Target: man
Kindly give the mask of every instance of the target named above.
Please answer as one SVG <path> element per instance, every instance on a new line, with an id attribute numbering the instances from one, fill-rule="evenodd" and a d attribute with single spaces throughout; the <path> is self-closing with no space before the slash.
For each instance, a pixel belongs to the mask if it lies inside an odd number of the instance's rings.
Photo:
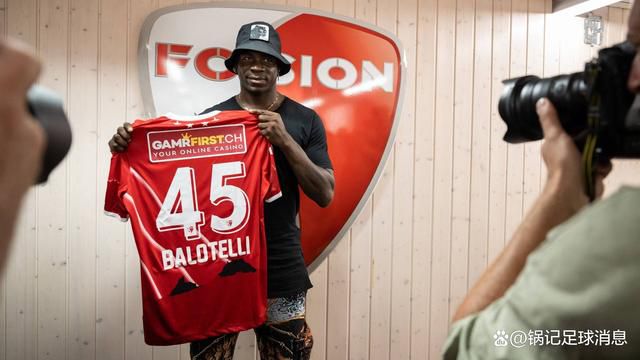
<path id="1" fill-rule="evenodd" d="M 0 274 L 3 270 L 13 233 L 15 224 L 24 196 L 30 187 L 34 183 L 42 165 L 42 158 L 45 145 L 45 137 L 43 129 L 28 112 L 26 103 L 27 91 L 36 80 L 40 71 L 40 63 L 24 45 L 12 40 L 0 40 L 0 87 L 2 94 L 0 100 Z"/>
<path id="2" fill-rule="evenodd" d="M 312 343 L 311 332 L 305 321 L 306 291 L 312 286 L 305 266 L 301 247 L 298 215 L 299 207 L 299 187 L 320 206 L 327 207 L 333 197 L 334 179 L 332 167 L 328 154 L 324 127 L 318 115 L 312 110 L 278 93 L 276 89 L 277 77 L 290 71 L 291 65 L 282 55 L 279 35 L 270 24 L 263 22 L 254 22 L 240 27 L 233 53 L 224 63 L 227 68 L 237 74 L 240 82 L 240 93 L 206 110 L 202 114 L 217 110 L 247 110 L 258 115 L 260 132 L 273 144 L 275 159 L 283 197 L 265 206 L 265 226 L 267 238 L 268 296 L 267 323 L 255 330 L 262 359 L 309 359 Z M 228 334 L 191 343 L 191 355 L 193 359 L 232 359 L 237 334 Z M 125 123 L 110 140 L 109 145 L 112 151 L 124 151 L 130 141 L 130 125 Z"/>
<path id="3" fill-rule="evenodd" d="M 580 155 L 572 140 L 561 127 L 555 108 L 546 98 L 537 102 L 537 110 L 544 133 L 542 155 L 548 169 L 548 178 L 542 192 L 506 247 L 469 292 L 454 316 L 454 323 L 444 349 L 444 359 L 574 359 L 637 358 L 640 351 L 640 323 L 636 317 L 640 288 L 638 281 L 640 274 L 640 215 L 640 188 L 624 187 L 609 198 L 589 207 L 585 194 Z M 628 38 L 636 47 L 640 47 L 640 5 L 636 0 L 629 19 Z M 635 56 L 627 85 L 631 92 L 640 94 L 640 55 Z M 602 195 L 602 180 L 609 173 L 610 165 L 600 166 L 595 176 L 598 194 Z"/>

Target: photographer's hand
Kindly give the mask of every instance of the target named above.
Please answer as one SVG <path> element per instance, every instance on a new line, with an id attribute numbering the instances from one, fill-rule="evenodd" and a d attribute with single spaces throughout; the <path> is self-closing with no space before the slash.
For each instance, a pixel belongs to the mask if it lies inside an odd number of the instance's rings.
<path id="1" fill-rule="evenodd" d="M 527 258 L 540 244 L 551 229 L 573 216 L 589 202 L 585 193 L 581 160 L 581 156 L 573 141 L 562 128 L 555 109 L 548 99 L 541 99 L 537 104 L 537 110 L 544 133 L 544 141 L 541 152 L 548 169 L 547 181 L 540 195 L 515 232 L 512 238 L 497 258 L 483 274 L 478 282 L 467 295 L 454 316 L 455 321 L 482 310 L 499 298 L 511 287 L 524 267 Z M 602 179 L 610 171 L 610 166 L 598 167 L 599 174 L 596 180 L 600 194 L 602 193 Z"/>
<path id="2" fill-rule="evenodd" d="M 554 106 L 551 102 L 542 98 L 537 105 L 538 114 L 544 134 L 544 140 L 541 151 L 548 173 L 544 191 L 555 192 L 563 204 L 567 206 L 567 219 L 589 202 L 586 194 L 584 172 L 581 155 L 570 136 L 563 130 Z M 596 198 L 600 198 L 604 191 L 603 179 L 611 172 L 611 163 L 608 161 L 595 164 L 594 179 Z"/>
<path id="3" fill-rule="evenodd" d="M 116 132 L 110 140 L 108 144 L 111 151 L 114 152 L 124 152 L 128 147 L 131 140 L 131 133 L 133 129 L 130 123 L 125 122 L 122 126 L 118 127 Z"/>
<path id="4" fill-rule="evenodd" d="M 547 168 L 547 180 L 542 193 L 554 193 L 559 199 L 559 206 L 563 207 L 563 221 L 572 215 L 589 202 L 585 191 L 583 170 L 581 156 L 571 137 L 565 132 L 561 125 L 555 108 L 549 100 L 543 98 L 538 101 L 537 110 L 540 122 L 544 135 L 544 139 L 541 149 L 541 154 Z"/>
<path id="5" fill-rule="evenodd" d="M 29 49 L 19 42 L 8 40 L 0 40 L 0 88 L 2 92 L 0 99 L 0 252 L 0 270 L 2 269 L 8 249 L 9 242 L 12 238 L 14 226 L 24 195 L 35 181 L 42 165 L 42 158 L 45 145 L 45 136 L 42 128 L 29 113 L 27 107 L 26 94 L 28 90 L 38 77 L 40 70 L 40 64 Z"/>

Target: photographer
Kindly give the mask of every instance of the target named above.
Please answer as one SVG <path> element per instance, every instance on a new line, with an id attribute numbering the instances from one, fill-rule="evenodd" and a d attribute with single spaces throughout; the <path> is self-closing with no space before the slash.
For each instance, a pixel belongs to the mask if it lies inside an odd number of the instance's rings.
<path id="1" fill-rule="evenodd" d="M 547 181 L 540 195 L 507 245 L 466 296 L 453 318 L 454 323 L 444 348 L 444 359 L 547 359 L 582 358 L 595 359 L 614 358 L 635 359 L 640 351 L 640 324 L 635 317 L 640 291 L 638 280 L 640 273 L 640 188 L 624 187 L 609 198 L 590 206 L 585 192 L 581 156 L 573 140 L 562 128 L 555 107 L 548 99 L 540 99 L 536 108 L 544 134 L 542 156 L 548 169 Z M 635 47 L 640 47 L 640 4 L 635 1 L 629 18 L 628 39 Z M 635 56 L 627 83 L 628 89 L 635 94 L 640 94 L 640 55 Z M 595 173 L 596 198 L 602 195 L 604 178 L 612 168 L 608 163 L 597 165 Z"/>
<path id="2" fill-rule="evenodd" d="M 45 136 L 43 130 L 28 112 L 26 98 L 28 90 L 37 78 L 40 71 L 40 64 L 23 44 L 10 40 L 0 40 L 0 88 L 2 92 L 0 99 L 0 252 L 0 273 L 4 266 L 16 220 L 21 207 L 23 197 L 36 179 L 41 168 L 42 157 L 45 146 Z"/>

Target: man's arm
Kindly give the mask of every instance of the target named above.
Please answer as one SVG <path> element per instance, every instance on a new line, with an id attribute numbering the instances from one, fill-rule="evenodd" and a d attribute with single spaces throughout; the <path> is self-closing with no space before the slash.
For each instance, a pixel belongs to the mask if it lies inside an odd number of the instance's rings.
<path id="1" fill-rule="evenodd" d="M 545 238 L 549 230 L 570 218 L 589 202 L 585 194 L 582 168 L 580 155 L 573 141 L 561 127 L 555 108 L 547 99 L 538 102 L 537 110 L 544 133 L 544 142 L 542 146 L 542 156 L 548 169 L 548 178 L 543 190 L 531 209 L 517 229 L 512 238 L 497 258 L 483 274 L 477 283 L 469 292 L 453 317 L 454 322 L 482 310 L 499 298 L 511 287 L 522 270 L 530 253 L 535 250 Z M 601 195 L 603 191 L 602 179 L 610 172 L 610 164 L 598 167 L 595 180 L 597 196 Z"/>
<path id="2" fill-rule="evenodd" d="M 45 146 L 45 137 L 43 129 L 28 112 L 26 98 L 27 91 L 36 80 L 40 71 L 40 64 L 26 47 L 17 42 L 0 40 L 0 88 L 2 92 L 0 99 L 0 252 L 0 272 L 3 268 L 10 242 L 12 238 L 15 224 L 24 196 L 36 179 L 42 164 L 42 157 Z"/>
<path id="3" fill-rule="evenodd" d="M 314 164 L 304 151 L 287 132 L 279 114 L 277 113 L 265 110 L 256 110 L 252 112 L 258 115 L 259 122 L 258 126 L 262 135 L 264 135 L 273 145 L 278 147 L 284 154 L 293 170 L 304 193 L 320 206 L 325 207 L 329 205 L 333 198 L 335 181 L 332 169 L 325 169 Z"/>
<path id="4" fill-rule="evenodd" d="M 292 168 L 304 193 L 320 206 L 325 207 L 329 205 L 333 198 L 335 182 L 333 170 L 321 168 L 312 162 L 301 147 L 289 136 L 290 140 L 283 144 L 280 148 L 283 152 Z"/>

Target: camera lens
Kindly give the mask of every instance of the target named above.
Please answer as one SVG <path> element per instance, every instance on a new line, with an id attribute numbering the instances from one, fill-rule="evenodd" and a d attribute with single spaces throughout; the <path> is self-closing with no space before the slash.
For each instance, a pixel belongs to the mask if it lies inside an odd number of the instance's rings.
<path id="1" fill-rule="evenodd" d="M 535 76 L 527 76 L 505 80 L 503 81 L 504 89 L 499 101 L 499 113 L 508 128 L 503 140 L 512 143 L 517 143 L 542 139 L 543 134 L 536 111 L 536 102 L 543 97 L 548 98 L 555 106 L 564 129 L 571 135 L 575 135 L 586 128 L 586 115 L 588 99 L 588 89 L 583 72 L 541 79 Z"/>

